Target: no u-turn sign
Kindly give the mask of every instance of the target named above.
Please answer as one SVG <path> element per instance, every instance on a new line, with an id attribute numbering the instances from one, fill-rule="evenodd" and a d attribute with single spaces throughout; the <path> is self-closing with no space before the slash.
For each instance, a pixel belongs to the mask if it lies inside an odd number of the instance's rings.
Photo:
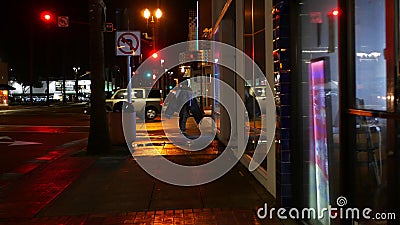
<path id="1" fill-rule="evenodd" d="M 140 49 L 141 49 L 140 38 L 140 31 L 118 31 L 120 32 L 116 32 L 116 41 L 115 39 L 116 47 L 116 55 L 119 56 L 137 56 L 141 54 Z"/>

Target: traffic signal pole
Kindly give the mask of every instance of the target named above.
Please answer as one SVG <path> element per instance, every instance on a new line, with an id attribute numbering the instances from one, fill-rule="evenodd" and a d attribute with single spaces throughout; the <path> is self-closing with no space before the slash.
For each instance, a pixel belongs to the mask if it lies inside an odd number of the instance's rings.
<path id="1" fill-rule="evenodd" d="M 127 95 L 128 99 L 128 103 L 131 104 L 132 104 L 132 89 L 131 78 L 132 73 L 131 60 L 131 56 L 129 56 L 131 55 L 127 56 L 127 84 L 128 82 L 127 90 L 128 94 Z"/>
<path id="2" fill-rule="evenodd" d="M 32 23 L 30 23 L 29 30 L 29 83 L 30 89 L 30 104 L 33 105 L 33 37 L 33 27 Z"/>

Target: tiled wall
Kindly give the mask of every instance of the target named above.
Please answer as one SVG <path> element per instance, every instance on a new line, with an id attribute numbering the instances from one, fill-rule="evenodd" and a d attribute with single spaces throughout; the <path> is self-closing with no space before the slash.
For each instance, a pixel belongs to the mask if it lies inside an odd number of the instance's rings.
<path id="1" fill-rule="evenodd" d="M 290 138 L 291 134 L 290 127 L 291 127 L 290 120 L 290 84 L 291 71 L 290 68 L 290 40 L 289 36 L 290 32 L 289 13 L 289 0 L 273 0 L 273 35 L 274 65 L 275 89 L 277 113 L 276 144 L 276 173 L 277 191 L 276 196 L 277 204 L 282 207 L 289 207 L 292 203 L 292 176 L 291 153 Z"/>

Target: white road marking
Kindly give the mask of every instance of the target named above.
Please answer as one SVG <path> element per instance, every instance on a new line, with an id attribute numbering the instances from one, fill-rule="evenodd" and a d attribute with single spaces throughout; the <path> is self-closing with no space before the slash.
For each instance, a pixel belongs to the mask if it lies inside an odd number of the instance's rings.
<path id="1" fill-rule="evenodd" d="M 21 141 L 13 140 L 11 137 L 7 136 L 1 136 L 0 139 L 0 144 L 10 144 L 7 146 L 15 146 L 28 145 L 32 145 L 43 144 L 41 143 L 35 142 L 31 142 Z"/>
<path id="2" fill-rule="evenodd" d="M 43 143 L 33 142 L 19 141 L 15 141 L 15 142 L 9 145 L 10 146 L 14 146 L 29 145 L 38 145 Z"/>

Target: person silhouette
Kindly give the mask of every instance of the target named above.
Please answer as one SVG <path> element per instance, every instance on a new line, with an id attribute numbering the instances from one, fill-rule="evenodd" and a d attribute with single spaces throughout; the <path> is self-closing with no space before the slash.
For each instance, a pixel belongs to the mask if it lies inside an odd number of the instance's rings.
<path id="1" fill-rule="evenodd" d="M 169 104 L 168 104 L 165 115 L 169 119 L 174 112 L 179 112 L 179 129 L 182 134 L 186 135 L 186 125 L 187 121 L 192 113 L 197 124 L 199 124 L 203 118 L 203 114 L 200 109 L 199 105 L 194 97 L 192 89 L 188 86 L 188 82 L 189 81 L 185 80 L 180 83 L 175 92 L 170 98 Z M 180 108 L 179 110 L 179 106 L 183 106 Z"/>

